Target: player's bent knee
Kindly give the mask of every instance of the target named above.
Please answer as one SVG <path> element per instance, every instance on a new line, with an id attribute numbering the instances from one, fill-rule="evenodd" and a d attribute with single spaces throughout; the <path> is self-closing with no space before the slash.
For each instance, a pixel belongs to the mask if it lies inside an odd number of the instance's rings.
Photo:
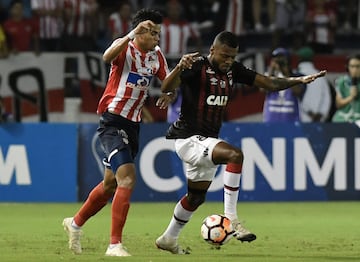
<path id="1" fill-rule="evenodd" d="M 117 179 L 117 186 L 122 187 L 128 188 L 130 189 L 134 188 L 136 181 L 136 177 L 135 172 L 132 172 L 124 174 L 121 171 L 120 173 L 116 175 Z"/>
<path id="2" fill-rule="evenodd" d="M 231 150 L 229 159 L 230 161 L 228 162 L 237 163 L 241 164 L 243 161 L 244 157 L 243 153 L 241 149 L 233 149 L 235 150 Z"/>
<path id="3" fill-rule="evenodd" d="M 115 177 L 114 178 L 114 179 L 110 181 L 108 180 L 104 180 L 104 185 L 103 183 L 104 191 L 108 194 L 114 194 L 116 190 L 117 184 Z"/>

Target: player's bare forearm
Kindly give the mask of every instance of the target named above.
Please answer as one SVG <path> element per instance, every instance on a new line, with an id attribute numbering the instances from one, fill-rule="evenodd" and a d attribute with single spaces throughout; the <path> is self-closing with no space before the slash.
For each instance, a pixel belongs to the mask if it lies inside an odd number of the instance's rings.
<path id="1" fill-rule="evenodd" d="M 272 84 L 271 87 L 271 91 L 277 91 L 285 89 L 298 85 L 302 83 L 299 78 L 277 78 L 271 77 Z"/>
<path id="2" fill-rule="evenodd" d="M 117 57 L 121 52 L 123 50 L 127 47 L 128 43 L 130 40 L 126 35 L 125 37 L 116 39 L 113 42 L 105 51 L 103 55 L 103 60 L 108 63 L 109 63 Z"/>
<path id="3" fill-rule="evenodd" d="M 136 27 L 136 28 L 131 31 L 125 36 L 121 38 L 115 39 L 111 45 L 111 46 L 106 49 L 103 55 L 103 60 L 108 63 L 109 63 L 117 57 L 127 46 L 129 41 L 134 39 L 137 35 L 143 34 L 147 32 L 156 25 L 152 22 L 153 21 L 147 20 L 139 23 Z"/>
<path id="4" fill-rule="evenodd" d="M 175 92 L 176 88 L 180 85 L 180 75 L 182 70 L 180 66 L 178 64 L 167 76 L 162 83 L 161 88 L 162 93 Z"/>
<path id="5" fill-rule="evenodd" d="M 199 52 L 194 52 L 196 53 L 191 53 L 183 55 L 179 62 L 175 67 L 169 74 L 165 79 L 162 84 L 161 89 L 163 93 L 171 92 L 175 92 L 176 88 L 180 85 L 180 75 L 183 70 L 187 69 L 191 69 L 193 64 L 199 57 Z"/>
<path id="6" fill-rule="evenodd" d="M 305 84 L 309 83 L 326 74 L 326 71 L 322 71 L 320 72 L 315 74 L 304 76 L 283 78 L 260 75 L 258 74 L 255 79 L 254 85 L 265 89 L 269 91 L 280 91 L 299 84 Z"/>

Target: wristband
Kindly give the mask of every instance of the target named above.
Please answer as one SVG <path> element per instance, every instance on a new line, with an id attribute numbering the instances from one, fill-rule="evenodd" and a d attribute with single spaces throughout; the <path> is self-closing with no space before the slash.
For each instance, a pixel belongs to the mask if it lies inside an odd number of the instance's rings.
<path id="1" fill-rule="evenodd" d="M 131 40 L 133 40 L 135 37 L 135 33 L 133 29 L 132 31 L 130 31 L 127 35 L 127 37 Z"/>

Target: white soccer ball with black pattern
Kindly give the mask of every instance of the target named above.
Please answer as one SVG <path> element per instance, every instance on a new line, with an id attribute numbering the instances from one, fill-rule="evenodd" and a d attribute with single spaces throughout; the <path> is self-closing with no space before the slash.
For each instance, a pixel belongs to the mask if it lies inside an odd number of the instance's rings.
<path id="1" fill-rule="evenodd" d="M 214 214 L 205 218 L 201 226 L 201 234 L 204 240 L 208 243 L 212 245 L 219 246 L 226 244 L 233 236 L 234 231 L 230 219 L 229 219 L 223 215 L 218 214 Z"/>

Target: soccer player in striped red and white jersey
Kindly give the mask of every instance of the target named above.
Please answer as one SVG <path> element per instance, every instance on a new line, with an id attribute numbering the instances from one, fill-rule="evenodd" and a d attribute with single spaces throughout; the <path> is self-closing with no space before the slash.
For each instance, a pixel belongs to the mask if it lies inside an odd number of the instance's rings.
<path id="1" fill-rule="evenodd" d="M 122 234 L 130 204 L 131 193 L 134 187 L 136 174 L 134 160 L 138 151 L 139 135 L 139 130 L 141 119 L 141 113 L 148 91 L 151 78 L 155 76 L 162 80 L 166 77 L 169 71 L 165 58 L 158 45 L 159 41 L 162 18 L 161 14 L 155 10 L 142 9 L 136 13 L 133 19 L 133 30 L 123 38 L 115 39 L 104 53 L 102 58 L 107 62 L 111 62 L 111 69 L 107 85 L 98 106 L 97 112 L 101 116 L 98 131 L 99 137 L 104 149 L 106 157 L 104 160 L 105 168 L 104 180 L 97 185 L 90 193 L 86 201 L 73 218 L 65 218 L 63 222 L 64 229 L 68 232 L 69 240 L 69 248 L 78 255 L 82 252 L 80 241 L 81 228 L 89 218 L 102 209 L 112 197 L 112 219 L 110 243 L 104 255 L 111 256 L 131 256 L 122 243 Z M 162 96 L 168 103 L 172 102 L 169 94 Z"/>

